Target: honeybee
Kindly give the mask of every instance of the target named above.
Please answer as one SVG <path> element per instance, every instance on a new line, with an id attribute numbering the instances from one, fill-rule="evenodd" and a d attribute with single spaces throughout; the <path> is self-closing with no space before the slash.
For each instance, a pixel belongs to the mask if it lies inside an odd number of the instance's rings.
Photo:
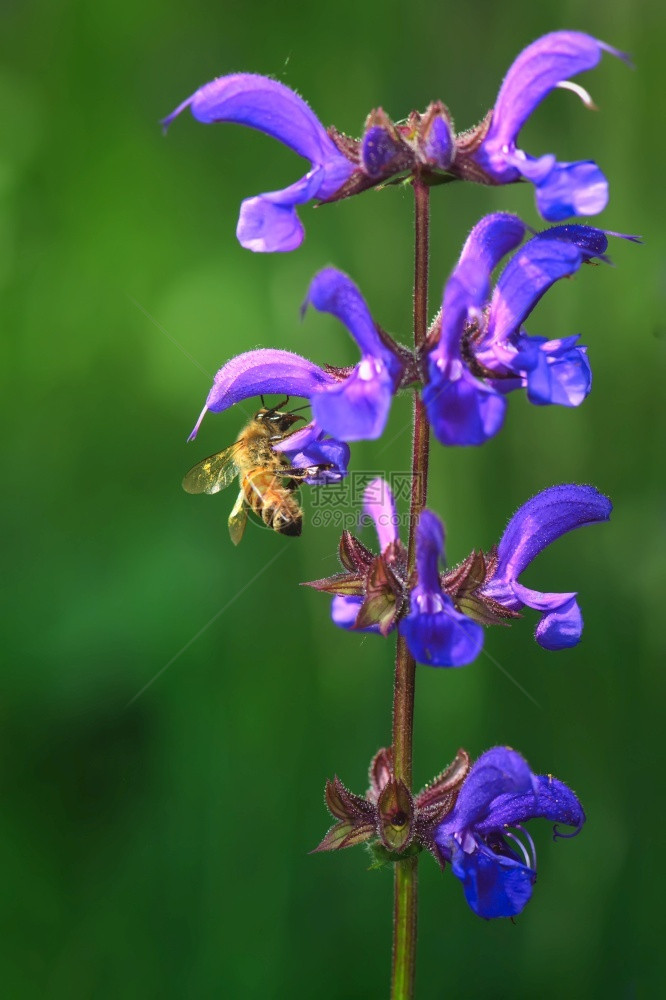
<path id="1" fill-rule="evenodd" d="M 278 408 L 287 404 L 289 397 L 277 407 L 269 408 L 263 405 L 242 430 L 238 440 L 227 449 L 210 456 L 197 464 L 185 475 L 182 485 L 186 492 L 193 494 L 205 493 L 214 494 L 226 488 L 238 475 L 240 482 L 240 492 L 228 519 L 231 540 L 236 545 L 242 540 L 250 507 L 266 525 L 283 534 L 298 537 L 302 532 L 303 512 L 293 494 L 302 480 L 315 469 L 292 469 L 286 456 L 275 450 L 274 445 L 289 436 L 290 429 L 296 421 L 305 419 L 294 412 L 286 412 Z"/>

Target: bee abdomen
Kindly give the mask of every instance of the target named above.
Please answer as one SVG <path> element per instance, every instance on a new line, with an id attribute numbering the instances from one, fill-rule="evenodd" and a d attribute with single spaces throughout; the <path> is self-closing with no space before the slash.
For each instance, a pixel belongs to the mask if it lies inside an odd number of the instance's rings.
<path id="1" fill-rule="evenodd" d="M 268 526 L 279 532 L 288 536 L 300 536 L 302 529 L 303 518 L 302 511 L 290 495 L 288 493 L 279 497 L 276 503 L 269 502 L 262 507 L 261 517 Z"/>
<path id="2" fill-rule="evenodd" d="M 246 500 L 251 509 L 262 519 L 267 526 L 285 535 L 296 536 L 301 534 L 303 518 L 302 512 L 288 486 L 281 486 L 279 480 L 273 471 L 255 470 L 242 478 L 242 487 Z"/>

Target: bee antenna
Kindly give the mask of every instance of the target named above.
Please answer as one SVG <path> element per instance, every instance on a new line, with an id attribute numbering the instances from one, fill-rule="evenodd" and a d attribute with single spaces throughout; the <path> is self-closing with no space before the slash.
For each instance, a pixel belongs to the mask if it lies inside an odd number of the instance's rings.
<path id="1" fill-rule="evenodd" d="M 309 408 L 310 404 L 311 403 L 308 403 L 291 411 L 289 412 L 292 413 L 297 413 L 305 409 Z"/>
<path id="2" fill-rule="evenodd" d="M 264 396 L 262 393 L 260 396 L 262 407 L 262 408 L 266 409 L 265 404 Z"/>

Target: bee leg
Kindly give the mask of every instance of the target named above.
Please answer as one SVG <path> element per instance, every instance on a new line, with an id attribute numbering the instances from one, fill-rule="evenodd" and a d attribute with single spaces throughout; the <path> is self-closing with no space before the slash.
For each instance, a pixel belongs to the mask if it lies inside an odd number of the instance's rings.
<path id="1" fill-rule="evenodd" d="M 315 475 L 319 472 L 334 468 L 333 463 L 323 463 L 303 468 L 288 468 L 280 469 L 280 476 L 288 476 L 295 480 L 301 482 L 307 478 Z"/>

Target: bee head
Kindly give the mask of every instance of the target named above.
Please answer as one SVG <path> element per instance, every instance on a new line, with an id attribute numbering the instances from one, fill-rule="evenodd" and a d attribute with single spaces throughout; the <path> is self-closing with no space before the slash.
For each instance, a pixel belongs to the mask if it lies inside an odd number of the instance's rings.
<path id="1" fill-rule="evenodd" d="M 294 413 L 282 411 L 276 409 L 261 408 L 255 415 L 255 420 L 260 421 L 267 424 L 273 432 L 283 434 L 287 432 L 294 423 L 305 418 Z"/>

